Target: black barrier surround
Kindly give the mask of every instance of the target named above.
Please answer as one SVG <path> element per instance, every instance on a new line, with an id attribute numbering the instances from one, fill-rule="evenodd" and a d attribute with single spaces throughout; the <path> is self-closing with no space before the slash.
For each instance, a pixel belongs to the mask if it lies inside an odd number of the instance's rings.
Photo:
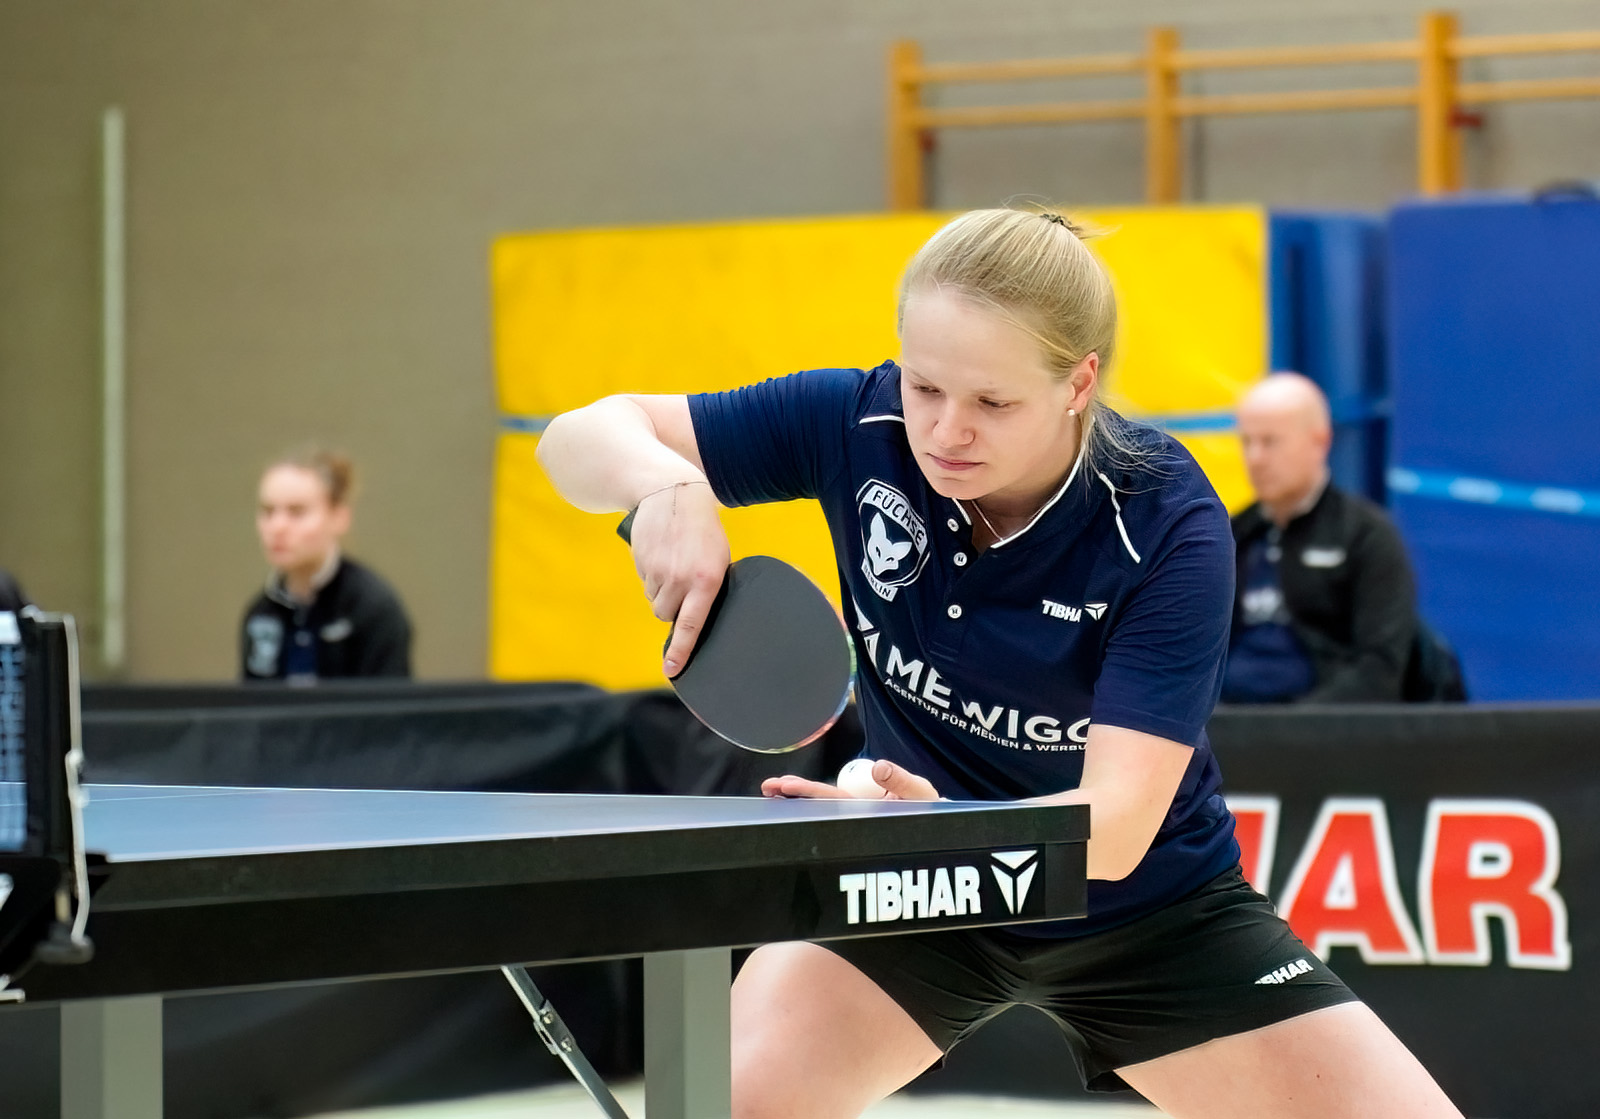
<path id="1" fill-rule="evenodd" d="M 1595 777 L 1600 708 L 1417 707 L 1220 710 L 1209 726 L 1230 796 L 1247 807 L 1245 829 L 1273 824 L 1269 892 L 1279 904 L 1332 800 L 1381 807 L 1395 892 L 1423 949 L 1419 962 L 1378 963 L 1344 942 L 1328 949 L 1332 965 L 1420 1057 L 1468 1115 L 1536 1118 L 1600 1115 L 1600 1027 L 1590 1009 L 1600 1003 L 1600 777 Z M 356 688 L 296 705 L 286 689 L 233 714 L 214 704 L 163 712 L 148 693 L 120 705 L 116 690 L 90 691 L 85 732 L 91 780 L 387 787 L 399 781 L 444 788 L 751 793 L 771 766 L 825 778 L 856 752 L 860 736 L 852 715 L 821 745 L 775 760 L 729 750 L 686 715 L 669 693 L 614 694 L 535 684 L 444 695 Z M 470 975 L 179 999 L 168 1003 L 168 1114 L 176 1119 L 244 1113 L 289 1115 L 499 1089 L 564 1075 L 528 1032 L 525 1017 L 495 975 Z M 1418 882 L 1424 883 L 1430 815 L 1443 802 L 1528 806 L 1549 816 L 1558 862 L 1549 888 L 1565 908 L 1566 967 L 1539 967 L 1512 960 L 1505 919 L 1485 913 L 1486 959 L 1469 963 L 1430 959 Z M 1020 1009 L 1002 1015 L 954 1051 L 945 1068 L 924 1078 L 915 1089 L 1048 1096 L 1080 1096 L 1055 1027 Z M 637 972 L 623 964 L 586 964 L 543 970 L 539 985 L 564 1011 L 584 1048 L 607 1075 L 638 1071 Z M 54 1012 L 24 1009 L 0 1011 L 0 1051 L 18 1055 L 17 1068 L 52 1068 Z M 0 1087 L 0 1113 L 24 1119 L 53 1114 L 54 1100 L 26 1073 Z M 209 692 L 193 688 L 185 700 L 200 705 Z M 904 873 L 899 866 L 853 870 Z"/>

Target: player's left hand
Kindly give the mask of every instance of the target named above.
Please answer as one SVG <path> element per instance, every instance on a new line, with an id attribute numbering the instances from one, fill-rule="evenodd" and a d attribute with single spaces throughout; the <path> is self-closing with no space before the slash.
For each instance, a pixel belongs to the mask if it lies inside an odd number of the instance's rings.
<path id="1" fill-rule="evenodd" d="M 939 800 L 939 794 L 930 781 L 892 762 L 880 759 L 873 764 L 872 779 L 884 791 L 881 799 L 898 800 Z M 790 775 L 764 779 L 761 789 L 762 796 L 831 799 L 861 799 L 835 785 Z"/>

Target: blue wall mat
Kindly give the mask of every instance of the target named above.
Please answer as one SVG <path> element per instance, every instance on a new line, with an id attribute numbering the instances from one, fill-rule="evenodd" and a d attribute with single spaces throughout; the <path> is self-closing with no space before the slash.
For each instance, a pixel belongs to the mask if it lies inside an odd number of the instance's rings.
<path id="1" fill-rule="evenodd" d="M 1383 284 L 1384 232 L 1382 219 L 1368 216 L 1283 212 L 1270 215 L 1270 351 L 1273 370 L 1297 370 L 1318 383 L 1329 397 L 1335 420 L 1335 439 L 1329 463 L 1335 482 L 1344 488 L 1383 502 L 1386 430 L 1386 361 Z"/>
<path id="2" fill-rule="evenodd" d="M 1395 513 L 1417 565 L 1425 613 L 1459 648 L 1475 699 L 1600 699 L 1600 519 L 1593 508 L 1600 480 L 1600 201 L 1574 196 L 1544 200 L 1482 196 L 1399 207 L 1389 228 L 1390 362 L 1393 413 L 1391 455 Z"/>

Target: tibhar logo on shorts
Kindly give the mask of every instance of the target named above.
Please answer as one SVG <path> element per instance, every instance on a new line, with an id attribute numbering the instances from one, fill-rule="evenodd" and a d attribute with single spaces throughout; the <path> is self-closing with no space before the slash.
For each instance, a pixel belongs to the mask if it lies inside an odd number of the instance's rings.
<path id="1" fill-rule="evenodd" d="M 900 588 L 916 580 L 926 562 L 928 541 L 926 525 L 913 510 L 909 501 L 898 489 L 876 480 L 869 480 L 858 493 L 858 517 L 861 525 L 864 555 L 862 570 L 874 591 L 886 601 L 892 601 Z"/>
<path id="2" fill-rule="evenodd" d="M 846 895 L 846 921 L 849 925 L 952 916 L 975 915 L 981 913 L 979 868 L 971 866 L 846 874 L 839 875 L 839 890 Z"/>
<path id="3" fill-rule="evenodd" d="M 3 908 L 5 904 L 12 892 L 14 887 L 13 879 L 8 874 L 0 874 L 0 908 Z"/>
<path id="4" fill-rule="evenodd" d="M 1259 978 L 1254 982 L 1258 985 L 1275 985 L 1287 982 L 1301 975 L 1310 973 L 1313 969 L 1306 959 L 1300 958 L 1273 971 Z"/>
<path id="5" fill-rule="evenodd" d="M 997 852 L 992 855 L 996 865 L 990 866 L 1009 912 L 1013 914 L 1020 913 L 1032 881 L 1038 868 L 1037 849 L 1019 851 Z"/>

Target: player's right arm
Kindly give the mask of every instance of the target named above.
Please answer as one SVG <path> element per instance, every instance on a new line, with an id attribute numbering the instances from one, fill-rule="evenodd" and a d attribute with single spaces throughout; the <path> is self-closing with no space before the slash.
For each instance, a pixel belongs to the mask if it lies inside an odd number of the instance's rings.
<path id="1" fill-rule="evenodd" d="M 663 666 L 670 677 L 685 663 L 720 587 L 730 559 L 729 546 L 703 466 L 686 396 L 621 395 L 609 397 L 553 419 L 540 438 L 537 455 L 558 493 L 578 508 L 595 513 L 636 510 L 630 536 L 635 563 L 656 617 L 675 623 Z"/>
<path id="2" fill-rule="evenodd" d="M 685 396 L 616 395 L 553 418 L 540 438 L 537 455 L 552 482 L 564 498 L 583 511 L 599 513 L 634 509 L 648 492 L 678 481 L 707 482 Z"/>

